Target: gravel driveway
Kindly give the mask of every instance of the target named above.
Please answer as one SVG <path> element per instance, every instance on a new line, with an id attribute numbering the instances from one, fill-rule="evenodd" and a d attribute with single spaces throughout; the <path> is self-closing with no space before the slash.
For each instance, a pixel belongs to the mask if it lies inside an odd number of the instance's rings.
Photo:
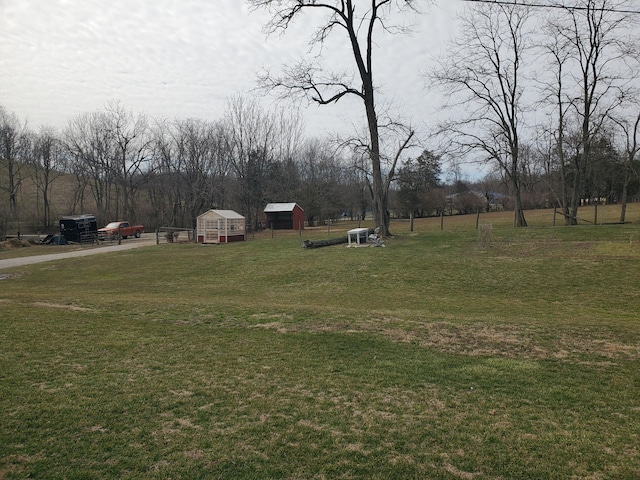
<path id="1" fill-rule="evenodd" d="M 155 234 L 145 234 L 139 239 L 131 239 L 123 240 L 121 245 L 116 244 L 97 247 L 88 247 L 85 249 L 67 252 L 47 254 L 0 260 L 0 270 L 16 267 L 62 259 L 71 258 L 131 249 L 155 244 Z M 50 248 L 55 249 L 55 245 Z"/>

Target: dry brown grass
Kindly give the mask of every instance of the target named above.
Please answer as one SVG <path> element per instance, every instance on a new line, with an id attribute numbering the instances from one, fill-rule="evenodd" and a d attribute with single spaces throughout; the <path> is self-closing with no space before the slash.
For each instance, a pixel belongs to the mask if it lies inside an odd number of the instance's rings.
<path id="1" fill-rule="evenodd" d="M 256 324 L 252 327 L 272 330 L 282 334 L 308 331 L 312 332 L 369 333 L 379 334 L 395 342 L 417 345 L 447 353 L 477 357 L 488 356 L 511 358 L 547 360 L 551 359 L 572 362 L 582 362 L 583 356 L 602 357 L 602 365 L 619 359 L 628 360 L 640 360 L 640 344 L 626 344 L 615 338 L 602 338 L 594 339 L 592 331 L 575 330 L 554 335 L 552 330 L 541 336 L 540 326 L 536 326 L 536 332 L 521 325 L 492 325 L 482 322 L 475 324 L 464 324 L 445 322 L 409 322 L 409 326 L 399 327 L 398 324 L 408 323 L 395 319 L 371 318 L 365 321 L 355 321 L 346 323 L 311 323 L 307 322 L 303 324 L 283 323 L 276 321 Z M 544 343 L 539 340 L 545 339 Z"/>

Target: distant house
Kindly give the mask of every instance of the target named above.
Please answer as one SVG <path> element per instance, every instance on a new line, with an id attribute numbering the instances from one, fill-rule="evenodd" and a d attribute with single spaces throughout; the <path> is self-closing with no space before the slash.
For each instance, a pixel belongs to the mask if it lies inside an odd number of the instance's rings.
<path id="1" fill-rule="evenodd" d="M 502 210 L 507 197 L 499 193 L 488 191 L 484 193 L 476 190 L 467 190 L 467 191 L 446 196 L 447 203 L 450 209 L 455 208 L 460 213 L 468 213 L 480 210 L 487 211 L 491 211 Z"/>
<path id="2" fill-rule="evenodd" d="M 465 214 L 480 211 L 487 211 L 488 207 L 487 199 L 483 193 L 475 190 L 469 190 L 457 193 L 446 196 L 446 203 L 452 215 L 454 210 L 456 210 L 458 214 Z"/>
<path id="3" fill-rule="evenodd" d="M 300 206 L 295 203 L 270 203 L 264 208 L 266 228 L 276 229 L 303 230 L 304 228 L 304 211 Z"/>
<path id="4" fill-rule="evenodd" d="M 241 215 L 231 210 L 218 210 L 212 209 L 197 217 L 197 239 L 198 243 L 226 243 L 245 240 L 245 218 Z"/>

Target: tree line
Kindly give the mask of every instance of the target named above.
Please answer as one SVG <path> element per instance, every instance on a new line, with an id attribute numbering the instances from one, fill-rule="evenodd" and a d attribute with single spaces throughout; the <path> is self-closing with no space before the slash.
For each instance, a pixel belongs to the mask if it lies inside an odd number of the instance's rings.
<path id="1" fill-rule="evenodd" d="M 197 119 L 154 120 L 128 110 L 119 102 L 112 102 L 102 111 L 84 113 L 72 118 L 60 132 L 48 127 L 33 131 L 14 114 L 0 106 L 0 186 L 3 200 L 0 204 L 0 218 L 4 231 L 28 228 L 45 231 L 56 226 L 60 215 L 94 213 L 100 222 L 122 219 L 146 223 L 149 227 L 166 226 L 194 227 L 197 216 L 210 208 L 232 209 L 244 214 L 251 228 L 262 228 L 264 206 L 269 202 L 296 202 L 303 206 L 308 223 L 314 225 L 346 213 L 353 218 L 365 215 L 369 204 L 366 182 L 363 174 L 344 150 L 326 140 L 303 138 L 303 120 L 298 114 L 284 109 L 268 111 L 261 107 L 256 99 L 238 96 L 228 99 L 226 110 L 220 119 L 213 121 Z"/>
<path id="2" fill-rule="evenodd" d="M 264 206 L 269 202 L 297 202 L 304 208 L 308 224 L 316 225 L 345 216 L 352 219 L 364 218 L 371 209 L 371 196 L 361 155 L 329 140 L 304 138 L 302 118 L 285 110 L 265 111 L 255 100 L 238 96 L 230 99 L 222 119 L 214 121 L 196 119 L 152 120 L 141 114 L 136 116 L 117 102 L 112 102 L 102 111 L 81 114 L 70 120 L 60 132 L 44 127 L 34 132 L 15 115 L 0 106 L 0 195 L 0 224 L 3 232 L 28 231 L 52 231 L 61 215 L 94 213 L 102 223 L 121 218 L 144 223 L 149 227 L 174 226 L 193 228 L 197 216 L 210 208 L 232 209 L 246 215 L 248 226 L 262 228 Z M 444 181 L 446 160 L 438 153 L 426 149 L 416 156 L 407 158 L 399 166 L 390 192 L 389 209 L 397 217 L 466 213 L 489 209 L 514 209 L 515 203 L 508 180 L 497 170 L 472 183 L 454 170 L 448 181 Z M 631 161 L 627 156 L 628 150 L 603 133 L 593 145 L 585 182 L 583 201 L 596 200 L 618 203 L 624 198 L 639 200 L 638 160 Z M 522 202 L 525 209 L 561 206 L 556 193 L 563 181 L 560 171 L 549 162 L 550 156 L 547 151 L 530 146 L 522 152 Z"/>
<path id="3" fill-rule="evenodd" d="M 152 120 L 113 101 L 102 111 L 82 114 L 70 120 L 61 133 L 47 127 L 32 133 L 17 116 L 0 107 L 0 187 L 7 200 L 0 203 L 0 221 L 6 230 L 11 222 L 50 227 L 60 213 L 79 213 L 92 209 L 103 221 L 124 217 L 154 225 L 192 226 L 197 215 L 208 208 L 231 208 L 245 215 L 250 226 L 259 229 L 264 205 L 271 201 L 296 201 L 304 207 L 310 225 L 344 214 L 354 218 L 371 210 L 375 223 L 387 234 L 390 212 L 400 216 L 463 212 L 492 207 L 514 208 L 516 226 L 526 226 L 525 209 L 552 206 L 560 207 L 568 225 L 577 223 L 579 206 L 590 201 L 620 202 L 620 221 L 625 221 L 625 202 L 637 198 L 640 113 L 637 91 L 638 66 L 637 15 L 626 8 L 627 0 L 575 0 L 573 7 L 558 3 L 551 16 L 532 14 L 532 7 L 516 2 L 475 3 L 463 13 L 459 35 L 425 77 L 444 99 L 445 115 L 429 139 L 417 141 L 414 127 L 379 113 L 373 73 L 375 46 L 402 31 L 397 15 L 417 11 L 417 1 L 373 0 L 368 10 L 356 10 L 356 1 L 249 0 L 253 8 L 267 8 L 274 14 L 267 31 L 286 30 L 290 22 L 307 10 L 322 9 L 329 13 L 325 24 L 320 24 L 310 43 L 321 51 L 330 33 L 347 34 L 357 75 L 327 73 L 316 61 L 320 56 L 287 67 L 280 76 L 265 71 L 258 80 L 266 92 L 323 104 L 334 103 L 349 95 L 360 98 L 366 114 L 366 132 L 336 141 L 303 138 L 303 122 L 294 109 L 263 110 L 257 101 L 239 96 L 230 99 L 221 119 L 210 121 L 196 119 Z M 468 160 L 492 166 L 492 172 L 474 186 L 464 181 L 456 167 Z M 52 211 L 56 180 L 63 175 L 74 180 L 73 187 L 66 186 L 65 207 Z M 36 186 L 34 207 L 20 212 L 18 197 L 26 177 Z M 443 185 L 442 165 L 452 165 L 453 176 Z"/>
<path id="4" fill-rule="evenodd" d="M 220 120 L 214 121 L 196 119 L 152 120 L 143 115 L 135 115 L 116 102 L 110 104 L 102 111 L 81 114 L 70 120 L 61 132 L 45 127 L 33 132 L 16 116 L 0 106 L 0 225 L 1 233 L 13 233 L 17 230 L 52 231 L 62 215 L 94 213 L 102 223 L 121 218 L 144 223 L 149 227 L 174 226 L 193 228 L 197 216 L 210 208 L 233 209 L 246 216 L 248 225 L 257 229 L 263 227 L 263 209 L 267 202 L 297 202 L 304 208 L 308 224 L 315 225 L 346 216 L 352 219 L 364 218 L 371 209 L 371 194 L 361 156 L 327 140 L 303 138 L 301 119 L 282 110 L 267 112 L 254 100 L 239 96 L 229 100 L 228 109 Z M 469 213 L 491 208 L 512 210 L 515 206 L 510 184 L 498 169 L 473 183 L 454 169 L 448 181 L 444 181 L 446 160 L 438 153 L 425 149 L 418 156 L 406 158 L 398 168 L 390 191 L 389 208 L 395 217 Z M 623 198 L 639 200 L 638 160 L 629 159 L 627 148 L 615 144 L 610 136 L 602 134 L 592 148 L 592 158 L 586 171 L 583 201 L 622 202 Z M 525 209 L 562 206 L 556 194 L 563 182 L 562 174 L 551 162 L 547 151 L 529 146 L 522 155 L 522 204 Z"/>

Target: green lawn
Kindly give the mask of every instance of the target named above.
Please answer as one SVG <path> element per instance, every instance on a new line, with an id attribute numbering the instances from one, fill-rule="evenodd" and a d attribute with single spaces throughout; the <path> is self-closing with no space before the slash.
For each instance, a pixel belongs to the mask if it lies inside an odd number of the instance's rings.
<path id="1" fill-rule="evenodd" d="M 167 244 L 4 270 L 0 286 L 0 478 L 142 478 L 146 479 L 257 478 L 602 479 L 640 478 L 640 229 L 639 224 L 551 227 L 547 211 L 529 214 L 531 228 L 513 229 L 510 214 L 483 215 L 479 223 L 492 225 L 490 247 L 479 244 L 474 217 L 447 219 L 441 232 L 439 219 L 417 221 L 412 233 L 407 222 L 394 223 L 385 248 L 301 248 L 302 239 L 342 235 L 351 224 L 293 234 L 265 233 L 243 243 L 213 246 Z"/>

